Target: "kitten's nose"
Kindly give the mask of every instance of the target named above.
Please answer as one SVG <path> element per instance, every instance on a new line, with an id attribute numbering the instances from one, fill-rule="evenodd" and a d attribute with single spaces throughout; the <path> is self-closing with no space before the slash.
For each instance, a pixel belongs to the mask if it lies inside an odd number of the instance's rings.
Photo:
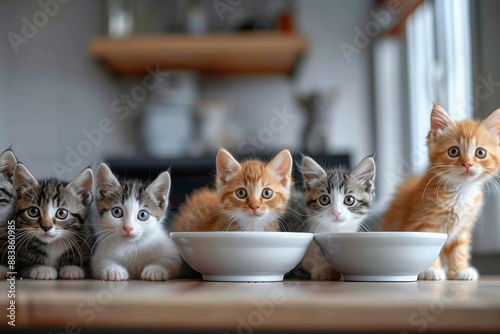
<path id="1" fill-rule="evenodd" d="M 471 166 L 473 166 L 470 162 L 466 162 L 461 164 L 464 166 L 462 167 L 466 168 L 467 172 Z"/>
<path id="2" fill-rule="evenodd" d="M 49 231 L 52 227 L 51 225 L 41 225 L 41 227 L 45 232 Z"/>
<path id="3" fill-rule="evenodd" d="M 259 205 L 250 205 L 250 207 L 253 211 L 255 214 L 256 212 L 260 207 Z"/>
<path id="4" fill-rule="evenodd" d="M 334 210 L 333 209 L 332 214 L 338 219 L 341 213 L 338 211 Z"/>
<path id="5" fill-rule="evenodd" d="M 132 227 L 124 226 L 123 229 L 127 234 L 130 234 L 133 229 Z"/>

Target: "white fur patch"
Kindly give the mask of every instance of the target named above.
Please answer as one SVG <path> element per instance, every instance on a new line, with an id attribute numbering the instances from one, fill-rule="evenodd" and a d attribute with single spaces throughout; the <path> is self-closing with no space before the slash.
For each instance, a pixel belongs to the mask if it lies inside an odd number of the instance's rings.
<path id="1" fill-rule="evenodd" d="M 57 279 L 57 272 L 55 268 L 50 266 L 38 266 L 31 269 L 29 277 L 32 279 L 46 280 L 50 280 Z"/>
<path id="2" fill-rule="evenodd" d="M 146 266 L 141 274 L 141 279 L 143 280 L 158 281 L 162 281 L 167 280 L 171 277 L 169 277 L 169 273 L 167 269 L 159 265 L 149 265 L 147 266 Z"/>
<path id="3" fill-rule="evenodd" d="M 474 281 L 478 280 L 479 276 L 478 272 L 475 268 L 471 267 L 464 269 L 457 272 L 455 276 L 451 277 L 448 277 L 448 279 L 455 280 L 463 280 Z"/>
<path id="4" fill-rule="evenodd" d="M 309 232 L 313 233 L 332 232 L 339 232 L 348 233 L 357 232 L 362 221 L 362 217 L 357 219 L 352 217 L 342 222 L 338 222 L 334 221 L 334 218 L 329 209 L 322 212 L 323 213 L 316 214 L 308 220 Z"/>
<path id="5" fill-rule="evenodd" d="M 55 243 L 61 236 L 62 232 L 60 228 L 59 228 L 54 225 L 50 230 L 46 232 L 40 227 L 35 231 L 39 240 L 47 244 Z M 56 212 L 59 209 L 52 200 L 47 206 L 46 211 L 47 209 L 46 216 L 51 217 L 55 217 Z M 55 247 L 53 252 L 58 252 L 60 248 Z M 53 266 L 52 262 L 46 262 L 47 265 Z M 50 251 L 47 251 L 49 252 L 49 257 L 53 257 Z M 65 244 L 62 252 L 66 250 Z M 57 244 L 62 245 L 59 241 Z M 60 253 L 57 257 L 58 257 L 63 253 Z"/>
<path id="6" fill-rule="evenodd" d="M 482 190 L 482 182 L 472 182 L 461 185 L 458 189 L 454 190 L 455 194 L 452 204 L 455 213 L 458 220 L 447 226 L 446 233 L 448 233 L 448 238 L 446 242 L 448 244 L 452 243 L 458 237 L 458 233 L 462 230 L 463 227 L 472 224 L 477 212 L 481 207 L 476 205 L 473 200 Z"/>
<path id="7" fill-rule="evenodd" d="M 45 261 L 45 265 L 48 266 L 54 267 L 56 266 L 58 262 L 60 257 L 68 250 L 67 246 L 64 242 L 60 240 L 57 240 L 54 242 L 46 245 L 46 250 L 48 255 Z"/>
<path id="8" fill-rule="evenodd" d="M 71 265 L 69 266 L 65 266 L 60 269 L 59 274 L 60 278 L 63 279 L 83 279 L 85 276 L 83 269 L 77 266 Z"/>
<path id="9" fill-rule="evenodd" d="M 110 265 L 106 267 L 102 270 L 101 274 L 97 276 L 99 279 L 113 281 L 121 281 L 126 280 L 129 278 L 129 274 L 125 268 L 117 264 L 113 264 L 115 265 Z"/>
<path id="10" fill-rule="evenodd" d="M 445 272 L 441 269 L 432 268 L 430 268 L 418 275 L 418 280 L 446 280 L 446 276 Z"/>

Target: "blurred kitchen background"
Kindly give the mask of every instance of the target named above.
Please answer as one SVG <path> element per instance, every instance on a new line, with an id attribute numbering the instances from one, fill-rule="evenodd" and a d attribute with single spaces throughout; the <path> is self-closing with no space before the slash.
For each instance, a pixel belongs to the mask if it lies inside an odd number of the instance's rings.
<path id="1" fill-rule="evenodd" d="M 407 175 L 420 172 L 426 167 L 425 139 L 433 100 L 442 105 L 454 118 L 483 117 L 500 106 L 500 63 L 498 59 L 500 2 L 492 0 L 289 0 L 142 0 L 52 0 L 30 1 L 1 0 L 0 7 L 0 143 L 2 148 L 12 146 L 19 159 L 38 177 L 55 176 L 70 179 L 85 167 L 107 161 L 118 174 L 145 178 L 154 177 L 160 170 L 172 167 L 174 210 L 192 188 L 211 181 L 216 149 L 221 145 L 240 157 L 257 156 L 267 158 L 286 146 L 298 157 L 300 153 L 310 154 L 326 165 L 345 164 L 352 167 L 364 157 L 376 153 L 377 169 L 377 202 L 374 207 L 372 228 L 390 199 L 395 186 Z M 474 247 L 475 263 L 483 273 L 500 272 L 496 254 L 500 254 L 499 193 L 488 188 L 488 201 L 476 231 Z"/>

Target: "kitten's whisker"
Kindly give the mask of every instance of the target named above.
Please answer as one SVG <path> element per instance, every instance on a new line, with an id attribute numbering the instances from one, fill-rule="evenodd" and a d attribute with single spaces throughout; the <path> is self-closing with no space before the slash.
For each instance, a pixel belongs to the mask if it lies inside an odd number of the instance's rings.
<path id="1" fill-rule="evenodd" d="M 73 245 L 76 250 L 80 260 L 80 265 L 83 265 L 84 260 L 83 259 L 83 254 L 81 250 L 80 246 L 76 239 L 74 237 L 75 234 L 72 232 L 64 235 L 63 235 L 68 241 L 71 245 Z M 72 248 L 73 250 L 73 247 Z M 73 255 L 74 257 L 74 254 Z"/>
<path id="2" fill-rule="evenodd" d="M 98 246 L 102 240 L 100 239 L 104 239 L 105 240 L 107 236 L 112 235 L 116 232 L 113 231 L 104 231 L 106 232 L 102 233 L 100 237 L 96 239 L 96 240 L 93 245 L 91 249 L 91 255 L 95 254 L 94 253 L 94 248 Z"/>
<path id="3" fill-rule="evenodd" d="M 419 200 L 419 205 L 422 204 L 426 203 L 424 202 L 423 202 L 425 197 L 428 186 L 437 178 L 440 177 L 441 173 L 437 173 L 433 175 L 433 176 L 427 183 L 422 194 L 420 201 Z"/>

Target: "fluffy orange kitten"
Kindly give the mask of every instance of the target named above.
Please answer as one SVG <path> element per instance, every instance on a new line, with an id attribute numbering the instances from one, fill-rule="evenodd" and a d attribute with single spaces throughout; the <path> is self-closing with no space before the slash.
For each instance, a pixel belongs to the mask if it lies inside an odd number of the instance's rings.
<path id="1" fill-rule="evenodd" d="M 428 145 L 430 166 L 422 176 L 409 178 L 397 191 L 390 207 L 383 218 L 383 229 L 391 231 L 423 231 L 448 233 L 448 238 L 439 257 L 431 268 L 419 275 L 419 279 L 436 280 L 450 279 L 465 280 L 478 280 L 478 272 L 469 265 L 471 234 L 474 223 L 480 213 L 483 201 L 483 184 L 497 173 L 500 166 L 500 148 L 499 144 L 500 126 L 500 108 L 482 122 L 469 120 L 454 122 L 439 105 L 434 105 L 431 115 L 431 129 L 428 135 Z M 441 261 L 447 264 L 447 273 L 442 269 Z"/>
<path id="2" fill-rule="evenodd" d="M 291 173 L 293 163 L 291 154 L 288 150 L 284 150 L 279 153 L 267 164 L 258 160 L 250 160 L 239 163 L 227 150 L 220 148 L 216 158 L 216 175 L 215 190 L 204 188 L 191 194 L 180 208 L 175 218 L 171 231 L 276 231 L 280 229 L 279 220 L 285 212 L 292 182 Z"/>

